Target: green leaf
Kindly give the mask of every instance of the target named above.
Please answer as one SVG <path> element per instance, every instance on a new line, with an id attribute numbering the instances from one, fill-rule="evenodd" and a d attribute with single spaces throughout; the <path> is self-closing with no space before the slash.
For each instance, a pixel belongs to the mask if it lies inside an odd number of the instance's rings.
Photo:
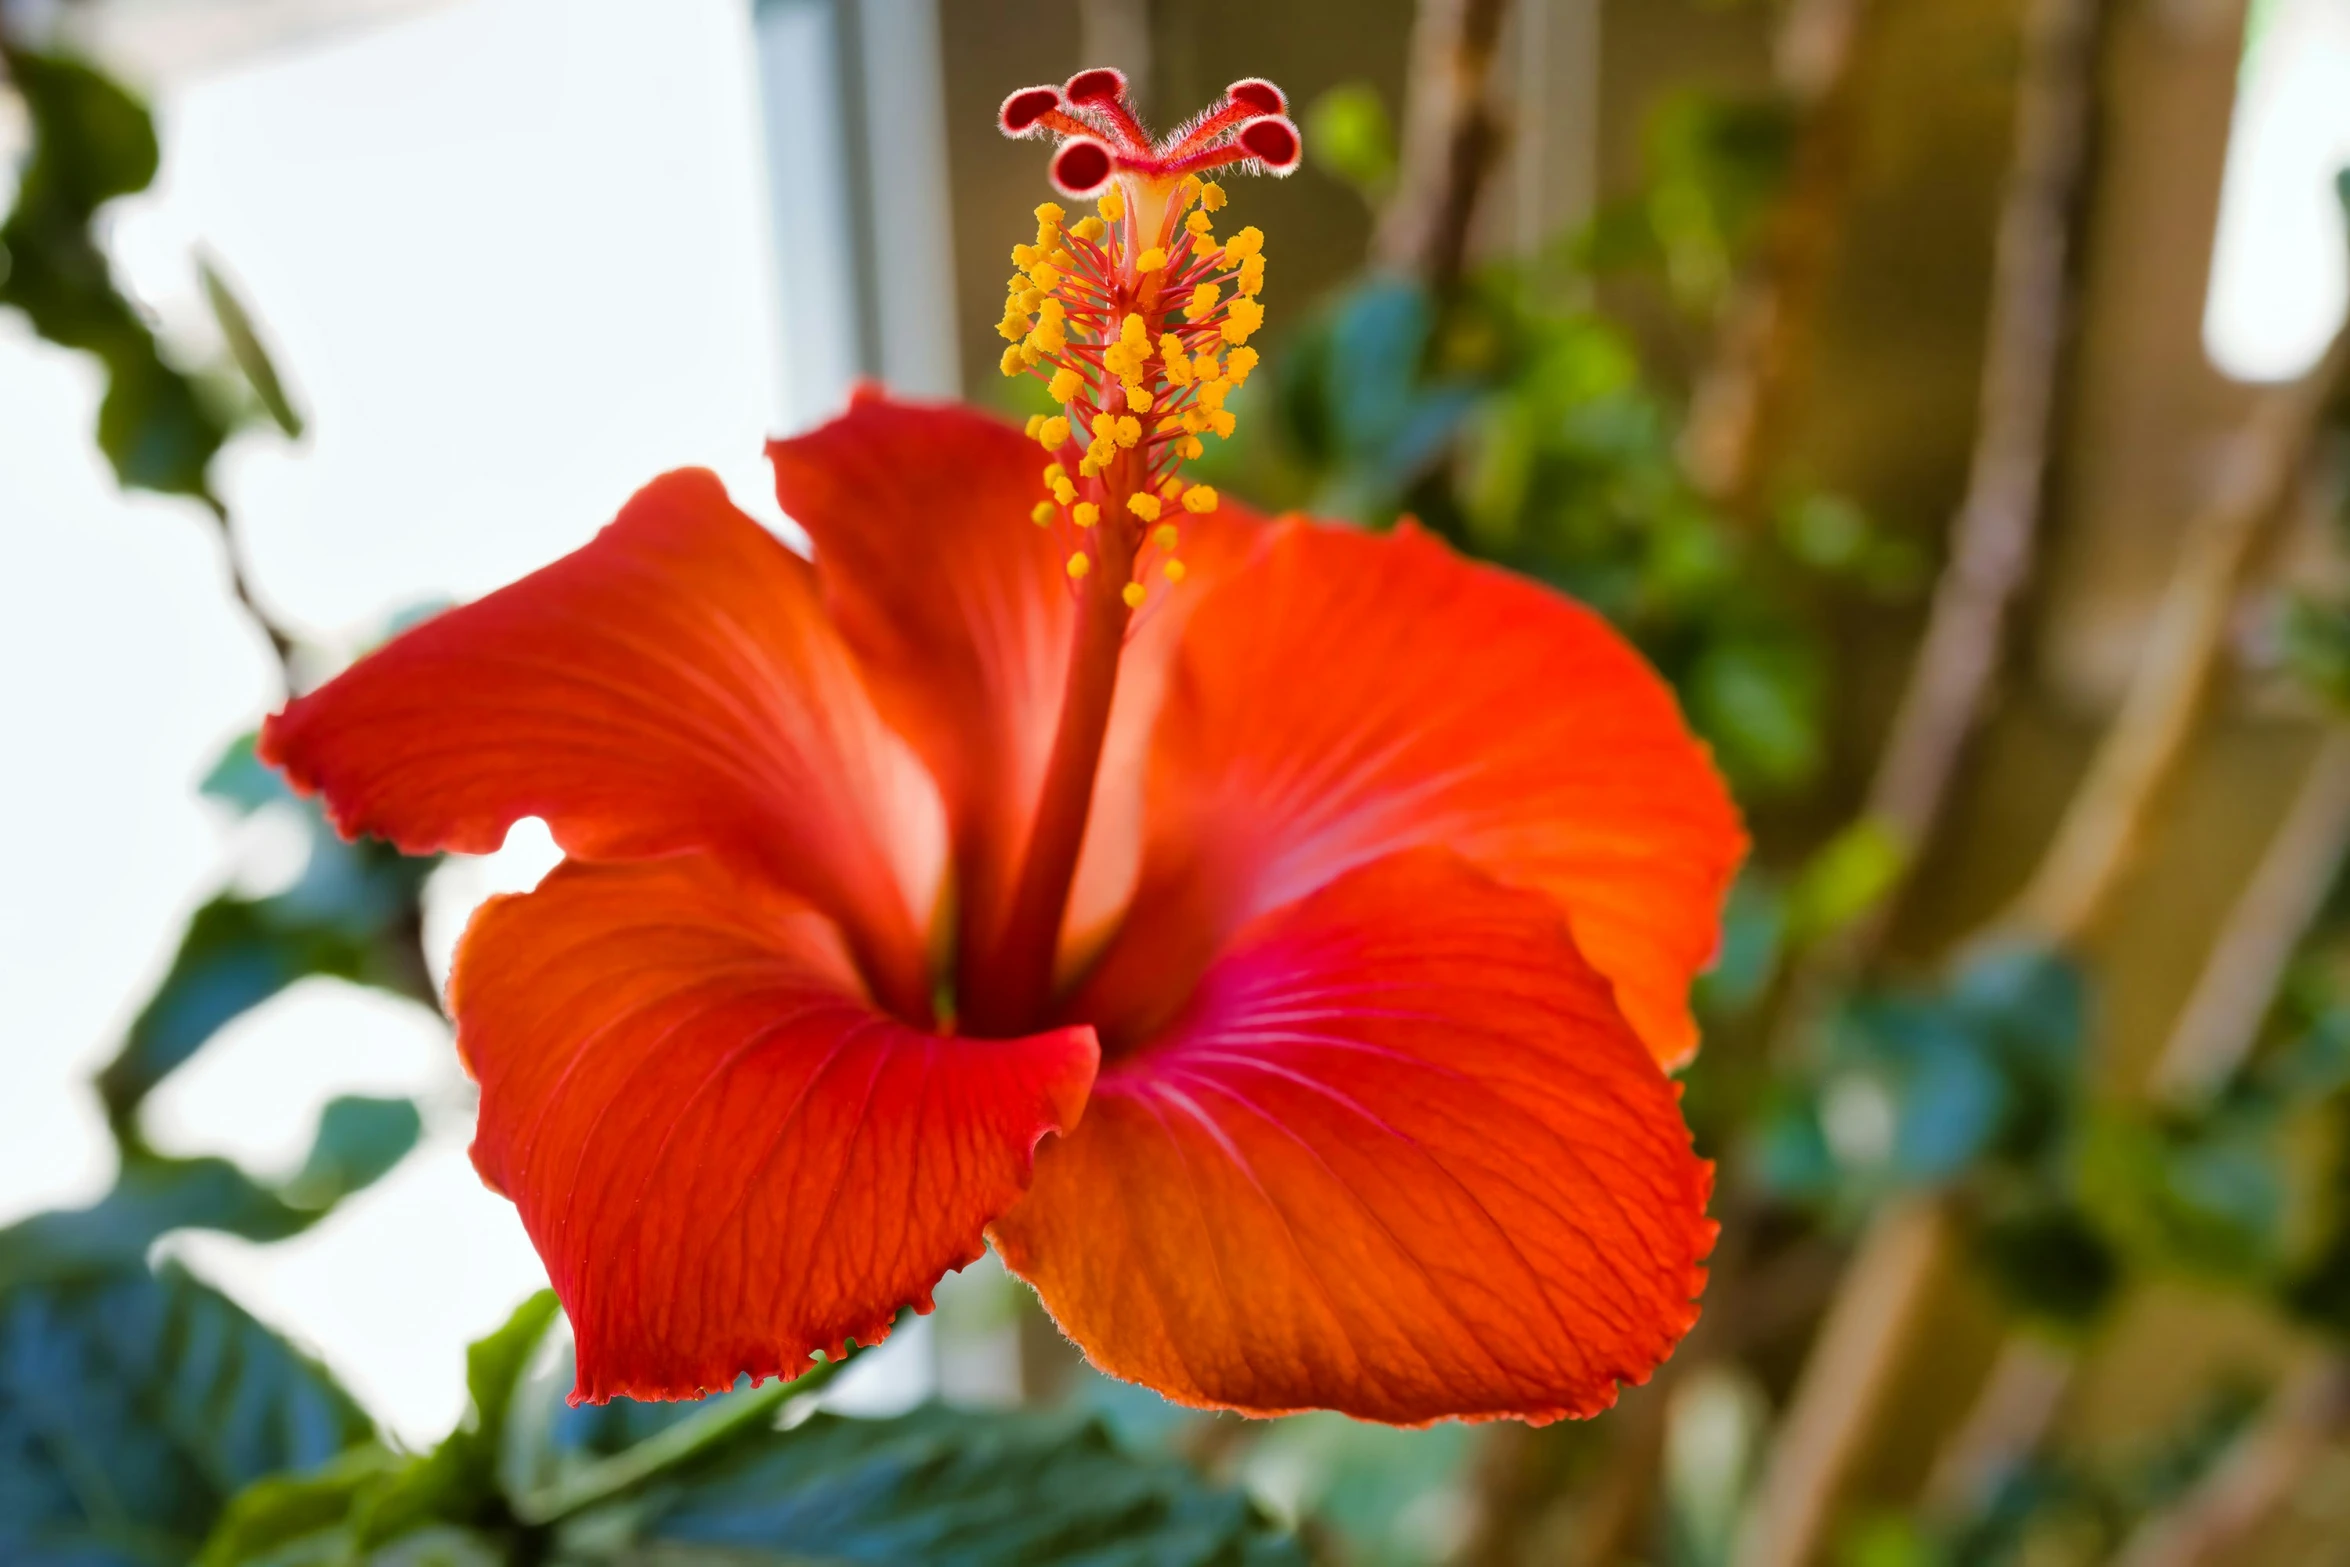
<path id="1" fill-rule="evenodd" d="M 1385 104 L 1377 89 L 1369 83 L 1355 82 L 1333 87 L 1319 96 L 1307 109 L 1304 117 L 1305 147 L 1316 166 L 1346 184 L 1374 206 L 1383 200 L 1395 181 L 1397 158 L 1394 132 Z"/>
<path id="2" fill-rule="evenodd" d="M 321 1212 L 370 1185 L 397 1165 L 414 1147 L 422 1131 L 421 1117 L 412 1100 L 341 1095 L 324 1106 L 312 1147 L 300 1171 L 282 1187 L 285 1201 L 298 1208 Z"/>
<path id="3" fill-rule="evenodd" d="M 339 1530 L 363 1497 L 415 1462 L 374 1443 L 352 1447 L 327 1465 L 305 1472 L 270 1476 L 254 1482 L 232 1498 L 219 1517 L 196 1560 L 197 1567 L 232 1567 L 277 1556 L 289 1545 Z"/>
<path id="4" fill-rule="evenodd" d="M 704 1551 L 739 1564 L 822 1561 L 846 1564 L 952 1561 L 967 1567 L 1185 1567 L 1189 1563 L 1302 1564 L 1297 1546 L 1237 1491 L 1209 1485 L 1178 1462 L 1140 1459 L 1120 1450 L 1099 1421 L 927 1408 L 893 1420 L 864 1421 L 819 1414 L 756 1445 L 736 1446 L 713 1463 L 680 1472 L 645 1497 L 570 1521 L 557 1537 L 578 1553 L 615 1561 L 645 1559 L 657 1550 Z"/>
<path id="5" fill-rule="evenodd" d="M 0 232 L 7 265 L 0 275 L 0 303 L 22 310 L 41 337 L 100 359 L 110 382 L 98 416 L 98 441 L 123 485 L 210 499 L 208 464 L 231 432 L 233 421 L 192 378 L 167 363 L 146 321 L 118 289 L 92 231 L 99 209 L 108 201 L 146 188 L 156 173 L 159 151 L 146 109 L 123 88 L 81 60 L 0 44 L 0 61 L 27 106 L 34 141 L 12 211 Z"/>
<path id="6" fill-rule="evenodd" d="M 262 1183 L 229 1161 L 215 1157 L 165 1158 L 135 1148 L 128 1151 L 113 1189 L 87 1209 L 40 1213 L 0 1232 L 0 1286 L 140 1263 L 157 1239 L 174 1230 L 203 1227 L 263 1242 L 284 1239 L 310 1227 L 348 1196 L 382 1176 L 412 1149 L 421 1131 L 421 1117 L 409 1100 L 343 1097 L 327 1104 L 302 1171 L 280 1189 Z"/>
<path id="7" fill-rule="evenodd" d="M 98 1086 L 112 1118 L 124 1122 L 160 1081 L 192 1057 L 221 1027 L 310 973 L 356 978 L 366 965 L 365 946 L 336 931 L 316 929 L 306 922 L 278 919 L 282 904 L 224 893 L 199 909 L 189 922 L 164 980 L 134 1020 L 123 1048 L 99 1075 Z"/>
<path id="8" fill-rule="evenodd" d="M 260 900 L 224 892 L 192 917 L 164 979 L 134 1020 L 123 1046 L 99 1075 L 98 1086 L 116 1133 L 135 1145 L 134 1116 L 148 1093 L 227 1023 L 308 975 L 324 975 L 377 986 L 431 1005 L 437 1000 L 418 945 L 420 892 L 438 857 L 408 857 L 380 841 L 344 842 L 312 801 L 299 801 L 255 755 L 250 734 L 231 745 L 202 783 L 203 792 L 244 814 L 278 804 L 303 811 L 310 831 L 310 855 L 296 884 L 283 892 Z"/>
<path id="9" fill-rule="evenodd" d="M 201 1567 L 359 1562 L 385 1567 L 433 1548 L 463 1552 L 518 1540 L 565 1562 L 896 1563 L 913 1561 L 1102 1567 L 1301 1563 L 1295 1547 L 1238 1492 L 1207 1484 L 1179 1463 L 1131 1457 L 1092 1421 L 928 1409 L 891 1421 L 859 1421 L 818 1414 L 786 1429 L 779 1417 L 839 1368 L 819 1365 L 793 1384 L 768 1384 L 693 1403 L 567 1407 L 568 1356 L 541 1352 L 560 1343 L 553 1295 L 542 1292 L 468 1353 L 473 1412 L 428 1458 L 405 1460 L 368 1446 L 304 1477 L 267 1479 L 230 1506 L 204 1552 Z"/>
<path id="10" fill-rule="evenodd" d="M 2270 1117 L 2226 1118 L 2202 1127 L 2166 1127 L 2116 1112 L 2094 1118 L 2082 1146 L 2079 1182 L 2083 1204 L 2109 1239 L 2142 1265 L 2170 1272 L 2252 1281 L 2264 1279 L 2281 1265 L 2287 1187 L 2276 1124 Z"/>
<path id="11" fill-rule="evenodd" d="M 559 1313 L 553 1291 L 540 1291 L 522 1303 L 500 1329 L 467 1348 L 467 1384 L 472 1404 L 464 1420 L 427 1458 L 402 1472 L 368 1500 L 356 1522 L 360 1540 L 370 1545 L 391 1539 L 430 1520 L 468 1524 L 505 1510 L 499 1488 L 499 1462 L 507 1425 L 525 1369 Z"/>
<path id="12" fill-rule="evenodd" d="M 1824 675 L 1814 650 L 1787 637 L 1755 640 L 1726 636 L 1706 649 L 1693 664 L 1684 688 L 1692 719 L 1702 734 L 1718 747 L 1722 763 L 1735 782 L 1766 789 L 1791 789 L 1815 775 L 1821 760 Z"/>
<path id="13" fill-rule="evenodd" d="M 1812 856 L 1790 890 L 1787 909 L 1788 939 L 1797 944 L 1817 942 L 1869 914 L 1897 884 L 1909 858 L 1904 844 L 1888 825 L 1872 817 L 1862 817 L 1849 825 Z"/>
<path id="14" fill-rule="evenodd" d="M 286 436 L 297 439 L 304 433 L 305 421 L 294 405 L 249 313 L 210 257 L 199 257 L 199 272 L 206 297 L 233 358 L 265 410 Z"/>
<path id="15" fill-rule="evenodd" d="M 228 1299 L 175 1267 L 129 1268 L 0 1291 L 0 1560 L 114 1567 L 191 1559 L 230 1496 L 266 1475 L 317 1466 L 373 1434 L 367 1418 L 321 1367 L 302 1357 Z"/>
<path id="16" fill-rule="evenodd" d="M 1977 1223 L 1975 1247 L 1991 1276 L 2018 1308 L 2059 1327 L 2078 1330 L 2090 1326 L 2115 1296 L 2123 1279 L 2121 1263 L 2100 1234 L 2081 1214 L 2043 1197 L 2029 1197 L 2012 1209 Z"/>

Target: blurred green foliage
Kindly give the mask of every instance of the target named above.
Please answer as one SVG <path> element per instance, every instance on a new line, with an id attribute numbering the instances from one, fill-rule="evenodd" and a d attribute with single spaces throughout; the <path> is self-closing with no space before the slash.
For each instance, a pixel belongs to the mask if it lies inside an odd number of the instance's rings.
<path id="1" fill-rule="evenodd" d="M 1821 610 L 1836 598 L 1902 599 L 1920 586 L 1923 565 L 1913 546 L 1876 528 L 1849 500 L 1805 490 L 1784 495 L 1761 522 L 1731 516 L 1692 487 L 1680 462 L 1677 400 L 1647 372 L 1631 334 L 1590 302 L 1596 270 L 1712 275 L 1712 285 L 1675 284 L 1674 299 L 1698 317 L 1718 307 L 1732 256 L 1749 240 L 1784 164 L 1786 123 L 1776 108 L 1678 99 L 1658 117 L 1648 194 L 1603 213 L 1591 232 L 1534 261 L 1489 263 L 1441 300 L 1409 278 L 1372 274 L 1287 330 L 1268 367 L 1241 395 L 1241 439 L 1211 452 L 1202 472 L 1271 508 L 1295 507 L 1385 528 L 1407 513 L 1463 549 L 1558 586 L 1615 620 L 1666 673 L 1743 796 L 1783 797 L 1817 780 L 1823 763 L 1831 666 Z M 1318 99 L 1307 119 L 1330 134 L 1307 139 L 1322 167 L 1374 200 L 1393 170 L 1387 117 L 1373 89 L 1350 85 Z"/>
<path id="2" fill-rule="evenodd" d="M 28 110 L 34 140 L 11 213 L 0 229 L 0 303 L 22 310 L 41 337 L 97 357 L 108 374 L 108 389 L 99 414 L 98 442 L 123 485 L 210 499 L 209 464 L 233 428 L 233 416 L 217 395 L 167 361 L 152 329 L 116 286 L 96 234 L 96 218 L 106 202 L 146 189 L 157 171 L 159 148 L 145 108 L 119 85 L 82 61 L 0 42 L 0 62 Z"/>

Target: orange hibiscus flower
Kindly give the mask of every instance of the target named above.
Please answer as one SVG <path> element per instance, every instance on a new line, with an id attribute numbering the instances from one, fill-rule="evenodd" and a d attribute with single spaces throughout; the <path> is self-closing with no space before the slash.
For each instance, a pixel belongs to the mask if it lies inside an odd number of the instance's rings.
<path id="1" fill-rule="evenodd" d="M 1214 237 L 1219 166 L 1294 167 L 1300 143 L 1276 88 L 1251 80 L 1178 135 L 1154 144 L 1128 109 L 1115 71 L 1008 99 L 1005 130 L 1056 135 L 1055 182 L 1100 206 L 1076 223 L 1048 202 L 1010 290 L 1005 370 L 1045 379 L 1060 410 L 1020 433 L 971 411 L 860 396 L 840 420 L 771 448 L 782 503 L 814 543 L 803 559 L 739 512 L 705 471 L 662 476 L 577 554 L 402 636 L 270 720 L 262 753 L 352 832 L 422 850 L 491 851 L 518 818 L 543 817 L 569 858 L 533 892 L 485 905 L 463 938 L 450 991 L 462 1057 L 482 1088 L 475 1163 L 518 1207 L 577 1332 L 578 1398 L 677 1398 L 806 1369 L 814 1350 L 874 1340 L 989 1239 L 1099 1367 L 1185 1402 L 1266 1414 L 1323 1406 L 1382 1421 L 1588 1415 L 1653 1369 L 1691 1324 L 1714 1227 L 1668 1068 L 1695 1048 L 1686 1001 L 1743 840 L 1726 793 L 1658 677 L 1594 614 L 1422 536 L 1260 518 L 1179 476 L 1254 365 L 1263 236 Z"/>

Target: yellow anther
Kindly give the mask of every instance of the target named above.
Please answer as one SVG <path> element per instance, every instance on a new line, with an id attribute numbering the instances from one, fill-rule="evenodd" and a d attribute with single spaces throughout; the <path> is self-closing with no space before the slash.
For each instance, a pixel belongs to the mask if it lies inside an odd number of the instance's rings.
<path id="1" fill-rule="evenodd" d="M 1131 609 L 1141 607 L 1147 595 L 1146 589 L 1140 583 L 1130 582 L 1121 590 L 1123 602 Z"/>
<path id="2" fill-rule="evenodd" d="M 1136 262 L 1137 272 L 1146 274 L 1163 269 L 1167 262 L 1167 254 L 1163 248 L 1154 246 L 1143 252 Z"/>
<path id="3" fill-rule="evenodd" d="M 1190 385 L 1194 379 L 1189 358 L 1181 341 L 1171 333 L 1162 335 L 1158 346 L 1168 380 L 1178 387 Z"/>
<path id="4" fill-rule="evenodd" d="M 1048 316 L 1043 318 L 1028 336 L 1028 343 L 1040 354 L 1057 353 L 1066 346 L 1067 340 L 1063 322 L 1057 318 Z"/>
<path id="5" fill-rule="evenodd" d="M 999 324 L 998 330 L 999 334 L 1009 340 L 1016 342 L 1025 337 L 1032 326 L 1030 320 L 1026 315 L 1014 310 L 1008 312 Z"/>
<path id="6" fill-rule="evenodd" d="M 1080 466 L 1081 473 L 1088 477 L 1098 476 L 1115 458 L 1117 449 L 1114 437 L 1098 437 L 1090 443 Z"/>
<path id="7" fill-rule="evenodd" d="M 1074 502 L 1077 492 L 1073 483 L 1065 476 L 1052 481 L 1052 488 L 1055 500 L 1061 505 L 1066 506 Z"/>
<path id="8" fill-rule="evenodd" d="M 1219 502 L 1217 492 L 1210 486 L 1198 485 L 1190 488 L 1181 499 L 1185 510 L 1194 514 L 1206 514 L 1215 511 Z"/>
<path id="9" fill-rule="evenodd" d="M 1194 378 L 1203 382 L 1217 379 L 1220 373 L 1217 357 L 1214 353 L 1205 353 L 1200 355 L 1193 361 L 1192 370 Z"/>
<path id="10" fill-rule="evenodd" d="M 1071 510 L 1072 521 L 1081 529 L 1094 527 L 1099 521 L 1099 506 L 1092 502 L 1078 502 Z"/>
<path id="11" fill-rule="evenodd" d="M 1039 502 L 1031 511 L 1032 521 L 1039 526 L 1048 526 L 1057 514 L 1055 506 L 1050 502 Z"/>
<path id="12" fill-rule="evenodd" d="M 1156 522 L 1161 512 L 1162 506 L 1158 497 L 1145 493 L 1137 493 L 1129 496 L 1126 503 L 1129 511 L 1145 522 Z"/>
<path id="13" fill-rule="evenodd" d="M 1197 323 L 1214 313 L 1218 305 L 1220 294 L 1216 284 L 1202 282 L 1195 286 L 1190 299 L 1183 310 L 1187 319 Z"/>
<path id="14" fill-rule="evenodd" d="M 1083 551 L 1071 554 L 1066 564 L 1067 574 L 1073 579 L 1082 579 L 1088 574 L 1092 566 L 1089 558 Z"/>
<path id="15" fill-rule="evenodd" d="M 1106 225 L 1100 217 L 1087 216 L 1074 225 L 1070 231 L 1079 238 L 1097 244 L 1106 232 Z"/>
<path id="16" fill-rule="evenodd" d="M 1059 225 L 1066 218 L 1065 210 L 1056 202 L 1046 201 L 1035 208 L 1033 214 L 1039 223 L 1045 225 Z"/>
<path id="17" fill-rule="evenodd" d="M 1045 419 L 1039 430 L 1037 438 L 1042 446 L 1049 451 L 1058 449 L 1068 441 L 1070 432 L 1068 418 L 1060 416 L 1052 416 Z"/>
<path id="18" fill-rule="evenodd" d="M 1264 236 L 1261 230 L 1252 225 L 1243 228 L 1225 243 L 1223 260 L 1229 265 L 1237 265 L 1250 257 L 1263 253 Z"/>
<path id="19" fill-rule="evenodd" d="M 1174 415 L 1165 415 L 1158 419 L 1153 428 L 1155 433 L 1164 434 L 1181 429 L 1181 419 Z"/>
<path id="20" fill-rule="evenodd" d="M 1098 476 L 1102 470 L 1102 464 L 1096 461 L 1090 450 L 1085 457 L 1081 458 L 1078 471 L 1082 477 L 1090 478 Z"/>
<path id="21" fill-rule="evenodd" d="M 1040 246 L 1023 244 L 1013 247 L 1011 257 L 1016 267 L 1024 273 L 1043 258 L 1044 252 Z"/>
<path id="22" fill-rule="evenodd" d="M 1185 227 L 1193 235 L 1211 239 L 1212 220 L 1205 211 L 1194 210 L 1185 220 Z"/>
<path id="23" fill-rule="evenodd" d="M 1171 551 L 1177 546 L 1179 535 L 1177 527 L 1172 522 L 1160 524 L 1152 533 L 1152 541 L 1162 550 Z"/>
<path id="24" fill-rule="evenodd" d="M 1180 455 L 1186 460 L 1198 460 L 1204 453 L 1204 442 L 1195 434 L 1186 437 L 1180 448 Z"/>
<path id="25" fill-rule="evenodd" d="M 1057 461 L 1046 465 L 1042 475 L 1043 482 L 1049 487 L 1056 485 L 1066 477 L 1065 471 Z"/>
<path id="26" fill-rule="evenodd" d="M 1061 278 L 1061 271 L 1048 261 L 1041 260 L 1028 269 L 1028 276 L 1037 289 L 1049 292 L 1056 288 Z"/>
<path id="27" fill-rule="evenodd" d="M 1236 284 L 1236 292 L 1244 297 L 1252 297 L 1260 293 L 1264 283 L 1265 265 L 1262 256 L 1252 257 L 1241 266 Z"/>
<path id="28" fill-rule="evenodd" d="M 1123 387 L 1125 398 L 1128 408 L 1138 414 L 1149 413 L 1153 405 L 1153 398 L 1138 382 L 1129 381 Z"/>
<path id="29" fill-rule="evenodd" d="M 1212 413 L 1222 408 L 1232 388 L 1232 383 L 1220 378 L 1201 384 L 1198 396 L 1198 405 L 1205 412 Z"/>
<path id="30" fill-rule="evenodd" d="M 1184 481 L 1177 477 L 1171 475 L 1160 486 L 1159 493 L 1165 500 L 1176 500 L 1183 494 L 1185 487 Z"/>
<path id="31" fill-rule="evenodd" d="M 1083 378 L 1074 368 L 1064 367 L 1055 373 L 1049 384 L 1049 393 L 1056 403 L 1065 404 L 1075 399 L 1084 386 Z"/>
<path id="32" fill-rule="evenodd" d="M 1236 427 L 1236 416 L 1229 411 L 1218 411 L 1210 416 L 1209 425 L 1220 438 L 1229 438 Z"/>
<path id="33" fill-rule="evenodd" d="M 1176 195 L 1178 209 L 1189 206 L 1200 200 L 1206 187 L 1196 175 L 1187 175 L 1177 184 Z"/>
<path id="34" fill-rule="evenodd" d="M 1162 567 L 1162 573 L 1170 583 L 1179 583 L 1184 579 L 1185 567 L 1180 560 L 1168 559 Z"/>
<path id="35" fill-rule="evenodd" d="M 1097 207 L 1101 217 L 1109 223 L 1121 222 L 1126 214 L 1125 202 L 1121 188 L 1113 184 L 1098 200 Z"/>
<path id="36" fill-rule="evenodd" d="M 1025 366 L 1034 366 L 1042 362 L 1048 349 L 1039 346 L 1041 339 L 1039 333 L 1034 333 L 1018 347 L 1018 351 Z M 1055 340 L 1050 346 L 1055 350 L 1062 344 L 1056 327 L 1053 332 Z"/>
<path id="37" fill-rule="evenodd" d="M 1141 314 L 1129 312 L 1123 320 L 1120 334 L 1122 343 L 1139 346 L 1147 355 L 1148 333 L 1147 324 Z"/>
<path id="38" fill-rule="evenodd" d="M 1028 287 L 1008 303 L 1024 313 L 1032 313 L 1038 311 L 1052 297 L 1042 290 Z"/>
<path id="39" fill-rule="evenodd" d="M 1181 427 L 1188 433 L 1196 435 L 1206 428 L 1206 417 L 1196 409 L 1186 409 L 1180 417 Z"/>
<path id="40" fill-rule="evenodd" d="M 1225 361 L 1225 374 L 1235 387 L 1245 385 L 1250 373 L 1259 361 L 1257 351 L 1252 348 L 1240 347 L 1227 354 Z"/>
<path id="41" fill-rule="evenodd" d="M 1027 437 L 1032 440 L 1037 438 L 1045 417 L 1041 414 L 1030 415 L 1025 424 L 1024 430 Z"/>
<path id="42" fill-rule="evenodd" d="M 1222 337 L 1229 343 L 1236 345 L 1244 344 L 1250 335 L 1262 325 L 1264 314 L 1263 307 L 1253 299 L 1239 298 L 1231 302 L 1226 319 L 1222 327 Z"/>
<path id="43" fill-rule="evenodd" d="M 1227 197 L 1225 192 L 1219 184 L 1210 182 L 1203 185 L 1201 192 L 1201 205 L 1207 211 L 1212 213 L 1220 210 L 1226 205 Z"/>
<path id="44" fill-rule="evenodd" d="M 1021 345 L 1015 344 L 1005 350 L 999 362 L 1002 373 L 1007 376 L 1017 376 L 1026 366 Z"/>
<path id="45" fill-rule="evenodd" d="M 1097 439 L 1112 435 L 1115 429 L 1116 419 L 1114 415 L 1106 412 L 1096 413 L 1090 423 L 1091 434 Z"/>
<path id="46" fill-rule="evenodd" d="M 1139 421 L 1131 416 L 1122 416 L 1116 421 L 1115 440 L 1120 447 L 1132 448 L 1141 441 L 1142 431 Z"/>
<path id="47" fill-rule="evenodd" d="M 1064 273 L 1074 271 L 1077 265 L 1074 256 L 1064 248 L 1056 248 L 1047 259 Z"/>

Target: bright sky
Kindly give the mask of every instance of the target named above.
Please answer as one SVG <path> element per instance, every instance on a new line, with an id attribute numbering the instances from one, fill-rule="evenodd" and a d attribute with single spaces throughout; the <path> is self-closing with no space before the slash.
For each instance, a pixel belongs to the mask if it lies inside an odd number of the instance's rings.
<path id="1" fill-rule="evenodd" d="M 2205 348 L 2222 371 L 2241 380 L 2272 381 L 2296 378 L 2316 362 L 2343 321 L 2350 294 L 2350 245 L 2334 177 L 2350 160 L 2350 0 L 2268 0 L 2243 71 L 2231 140 L 2204 329 Z"/>
<path id="2" fill-rule="evenodd" d="M 157 191 L 122 209 L 115 244 L 126 281 L 166 323 L 192 337 L 205 331 L 190 252 L 207 247 L 253 304 L 313 427 L 299 447 L 261 433 L 241 439 L 220 468 L 266 599 L 309 635 L 350 647 L 410 604 L 475 596 L 582 543 L 644 479 L 681 463 L 717 467 L 746 508 L 775 519 L 761 448 L 780 406 L 757 86 L 742 0 L 473 0 L 423 18 L 174 89 L 161 100 L 167 162 Z M 187 505 L 121 498 L 91 447 L 96 375 L 0 319 L 0 669 L 0 731 L 12 736 L 0 813 L 15 828 L 0 915 L 0 991 L 10 1006 L 0 1065 L 0 1221 L 103 1191 L 113 1159 L 85 1084 L 160 971 L 181 922 L 241 862 L 271 858 L 195 795 L 194 784 L 224 745 L 277 700 L 266 649 L 232 608 L 207 520 Z M 227 1150 L 279 1172 L 297 1163 L 318 1106 L 338 1092 L 419 1092 L 432 1107 L 428 1147 L 310 1236 L 272 1248 L 201 1236 L 175 1243 L 191 1264 L 321 1353 L 404 1438 L 432 1440 L 462 1409 L 461 1349 L 544 1280 L 510 1207 L 480 1187 L 463 1155 L 471 1117 L 442 1023 L 423 1008 L 316 980 L 239 1023 L 152 1104 L 156 1140 L 174 1151 Z M 528 886 L 553 853 L 529 823 L 499 858 L 444 874 L 432 911 L 441 962 L 468 908 L 494 884 Z"/>

